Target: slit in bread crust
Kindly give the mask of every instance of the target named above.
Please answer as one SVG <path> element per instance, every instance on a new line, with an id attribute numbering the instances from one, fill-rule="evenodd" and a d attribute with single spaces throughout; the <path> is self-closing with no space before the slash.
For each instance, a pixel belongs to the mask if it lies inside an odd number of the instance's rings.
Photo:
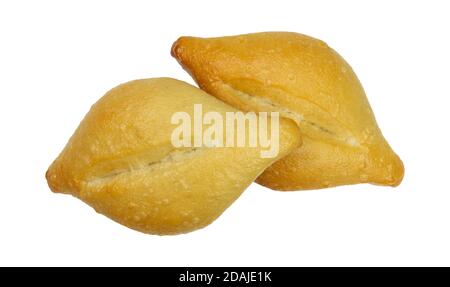
<path id="1" fill-rule="evenodd" d="M 255 96 L 238 89 L 227 83 L 221 81 L 221 84 L 227 88 L 232 90 L 238 98 L 239 98 L 244 102 L 252 102 L 264 107 L 268 107 L 270 111 L 273 110 L 279 112 L 282 117 L 288 118 L 292 120 L 298 125 L 302 122 L 319 131 L 325 133 L 331 137 L 350 146 L 355 147 L 360 147 L 360 143 L 354 136 L 346 137 L 341 137 L 336 133 L 329 129 L 317 123 L 304 118 L 302 114 L 281 106 L 266 98 L 259 96 Z"/>
<path id="2" fill-rule="evenodd" d="M 207 148 L 191 147 L 193 148 L 179 149 L 175 149 L 170 152 L 162 158 L 156 161 L 145 162 L 137 164 L 133 164 L 107 172 L 108 173 L 90 176 L 85 182 L 88 184 L 97 184 L 106 181 L 111 180 L 116 177 L 124 174 L 129 173 L 145 170 L 150 171 L 154 170 L 164 165 L 185 160 L 190 158 L 205 150 Z"/>

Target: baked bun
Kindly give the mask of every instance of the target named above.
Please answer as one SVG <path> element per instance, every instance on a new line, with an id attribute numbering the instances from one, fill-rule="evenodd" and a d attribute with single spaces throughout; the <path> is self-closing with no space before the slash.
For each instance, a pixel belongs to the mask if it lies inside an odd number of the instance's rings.
<path id="1" fill-rule="evenodd" d="M 395 186 L 401 183 L 404 172 L 403 164 L 384 138 L 378 126 L 361 84 L 352 69 L 340 55 L 321 41 L 301 34 L 284 32 L 269 32 L 244 35 L 214 38 L 181 37 L 173 45 L 172 54 L 193 77 L 202 89 L 221 100 L 239 109 L 246 111 L 279 111 L 282 116 L 294 120 L 300 128 L 303 138 L 303 145 L 283 159 L 277 162 L 265 171 L 257 180 L 260 184 L 279 190 L 290 190 L 313 189 L 347 184 L 366 183 Z"/>
<path id="2" fill-rule="evenodd" d="M 213 111 L 223 115 L 227 112 L 236 112 L 236 109 L 207 94 L 203 91 L 184 82 L 167 78 L 158 78 L 133 81 L 121 85 L 111 90 L 94 105 L 79 126 L 64 149 L 48 170 L 46 175 L 48 183 L 52 191 L 74 195 L 91 206 L 98 212 L 126 226 L 146 233 L 157 234 L 175 234 L 189 232 L 206 226 L 218 217 L 257 177 L 268 166 L 300 145 L 298 126 L 290 120 L 280 119 L 280 141 L 278 157 L 270 158 L 261 158 L 261 147 L 174 147 L 171 141 L 172 132 L 176 126 L 170 122 L 174 112 L 185 112 L 193 116 L 193 104 L 201 104 L 204 112 Z"/>

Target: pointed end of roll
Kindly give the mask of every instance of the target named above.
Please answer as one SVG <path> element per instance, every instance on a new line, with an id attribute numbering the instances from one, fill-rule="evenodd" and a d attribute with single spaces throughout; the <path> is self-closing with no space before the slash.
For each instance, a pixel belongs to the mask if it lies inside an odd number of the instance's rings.
<path id="1" fill-rule="evenodd" d="M 57 176 L 54 169 L 55 164 L 53 163 L 48 169 L 46 172 L 45 176 L 47 181 L 47 183 L 52 192 L 58 192 Z"/>
<path id="2" fill-rule="evenodd" d="M 394 154 L 392 159 L 388 166 L 390 166 L 389 169 L 390 174 L 389 179 L 387 182 L 387 184 L 393 187 L 399 186 L 404 177 L 404 165 L 402 161 L 399 157 L 398 155 Z"/>
<path id="3" fill-rule="evenodd" d="M 402 182 L 404 175 L 404 165 L 402 161 L 398 155 L 387 145 L 387 149 L 381 150 L 377 149 L 371 152 L 370 177 L 369 182 L 376 185 L 390 186 L 394 187 L 398 186 Z"/>
<path id="4" fill-rule="evenodd" d="M 171 56 L 178 60 L 180 63 L 184 57 L 182 56 L 186 56 L 185 50 L 194 42 L 193 40 L 197 39 L 197 38 L 189 36 L 183 36 L 179 38 L 172 44 L 171 51 Z"/>

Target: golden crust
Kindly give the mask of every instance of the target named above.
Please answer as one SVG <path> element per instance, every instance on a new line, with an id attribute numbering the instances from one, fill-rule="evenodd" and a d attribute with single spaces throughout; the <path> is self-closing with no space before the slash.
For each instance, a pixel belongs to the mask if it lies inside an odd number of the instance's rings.
<path id="1" fill-rule="evenodd" d="M 403 163 L 390 147 L 382 135 L 361 85 L 352 69 L 341 56 L 321 41 L 301 34 L 282 32 L 262 33 L 216 38 L 182 37 L 175 42 L 172 48 L 172 54 L 193 77 L 202 89 L 236 108 L 247 111 L 278 111 L 285 117 L 293 119 L 299 126 L 304 137 L 304 143 L 300 148 L 269 168 L 256 181 L 273 189 L 286 190 L 311 189 L 347 184 L 366 183 L 395 186 L 401 183 L 404 172 Z"/>
<path id="2" fill-rule="evenodd" d="M 213 111 L 221 113 L 237 110 L 187 83 L 167 78 L 159 78 L 133 81 L 119 86 L 111 90 L 94 105 L 79 126 L 60 155 L 49 168 L 46 174 L 47 181 L 52 191 L 71 194 L 79 198 L 93 207 L 97 211 L 128 227 L 147 233 L 158 234 L 175 234 L 188 232 L 206 226 L 219 216 L 265 168 L 300 145 L 298 128 L 291 120 L 280 120 L 280 151 L 278 157 L 270 159 L 260 157 L 260 148 L 174 148 L 171 143 L 171 133 L 174 127 L 170 120 L 173 112 L 184 111 L 192 115 L 193 104 L 202 104 L 204 112 Z"/>

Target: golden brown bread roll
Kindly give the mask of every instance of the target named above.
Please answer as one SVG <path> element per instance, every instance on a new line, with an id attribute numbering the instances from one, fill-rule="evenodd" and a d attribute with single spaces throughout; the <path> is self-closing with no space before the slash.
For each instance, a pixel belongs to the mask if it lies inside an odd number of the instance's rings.
<path id="1" fill-rule="evenodd" d="M 175 112 L 183 111 L 192 116 L 194 104 L 202 104 L 203 112 L 214 111 L 223 114 L 237 110 L 187 83 L 167 78 L 159 78 L 133 81 L 123 84 L 111 90 L 94 105 L 79 126 L 60 155 L 52 164 L 46 174 L 48 183 L 52 191 L 74 195 L 93 207 L 97 211 L 128 227 L 147 233 L 158 234 L 175 234 L 188 232 L 206 226 L 220 215 L 266 167 L 299 146 L 300 142 L 298 127 L 290 120 L 280 119 L 280 144 L 278 156 L 274 158 L 260 158 L 261 146 L 253 147 L 217 148 L 195 147 L 191 148 L 183 147 L 176 148 L 172 145 L 171 136 L 175 126 L 171 122 L 171 118 Z"/>
<path id="2" fill-rule="evenodd" d="M 182 37 L 175 42 L 172 48 L 172 54 L 193 77 L 202 89 L 231 105 L 245 111 L 279 111 L 282 116 L 293 119 L 299 125 L 303 138 L 303 145 L 292 153 L 268 168 L 256 181 L 273 189 L 284 190 L 313 189 L 347 184 L 366 183 L 396 186 L 401 182 L 404 172 L 402 161 L 392 150 L 382 135 L 361 85 L 352 69 L 340 55 L 321 41 L 301 34 L 284 32 L 266 32 L 253 34 L 215 38 Z"/>

